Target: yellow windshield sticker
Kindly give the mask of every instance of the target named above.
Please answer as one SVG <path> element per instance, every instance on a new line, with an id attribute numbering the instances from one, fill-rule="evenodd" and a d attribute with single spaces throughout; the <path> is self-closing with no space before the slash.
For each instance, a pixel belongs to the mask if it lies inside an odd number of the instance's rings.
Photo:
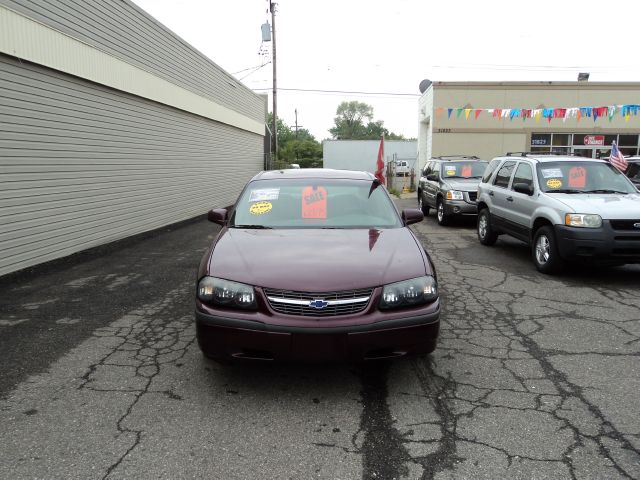
<path id="1" fill-rule="evenodd" d="M 272 209 L 272 203 L 270 202 L 263 201 L 252 204 L 249 209 L 250 213 L 254 215 L 261 215 L 270 212 Z"/>
<path id="2" fill-rule="evenodd" d="M 562 181 L 558 179 L 549 179 L 546 183 L 547 187 L 554 189 L 558 189 L 558 188 L 562 187 Z"/>

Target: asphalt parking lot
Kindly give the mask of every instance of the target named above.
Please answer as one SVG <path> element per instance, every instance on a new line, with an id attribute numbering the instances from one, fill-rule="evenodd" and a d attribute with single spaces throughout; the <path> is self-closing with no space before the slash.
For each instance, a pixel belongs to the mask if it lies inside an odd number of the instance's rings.
<path id="1" fill-rule="evenodd" d="M 193 299 L 196 266 L 218 227 L 201 219 L 0 280 L 0 351 L 3 355 L 0 382 L 0 478 L 73 478 L 378 479 L 599 479 L 640 478 L 640 420 L 637 395 L 640 390 L 640 266 L 599 269 L 577 266 L 554 278 L 537 273 L 525 245 L 502 237 L 494 247 L 482 247 L 477 240 L 473 221 L 460 221 L 447 228 L 438 226 L 433 215 L 413 227 L 437 266 L 443 305 L 441 342 L 431 356 L 367 365 L 261 365 L 223 367 L 203 359 L 194 340 Z M 398 200 L 400 207 L 416 206 L 413 199 Z"/>

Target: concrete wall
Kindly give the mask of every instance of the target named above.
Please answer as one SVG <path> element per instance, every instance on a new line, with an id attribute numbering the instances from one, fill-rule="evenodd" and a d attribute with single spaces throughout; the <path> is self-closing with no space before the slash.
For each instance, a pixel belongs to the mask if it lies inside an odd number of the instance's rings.
<path id="1" fill-rule="evenodd" d="M 323 143 L 323 168 L 353 170 L 375 172 L 380 140 L 325 140 Z M 415 168 L 415 164 L 417 156 L 417 141 L 407 141 L 385 140 L 384 144 L 385 164 L 393 160 L 395 154 L 399 160 L 406 160 L 411 168 Z"/>

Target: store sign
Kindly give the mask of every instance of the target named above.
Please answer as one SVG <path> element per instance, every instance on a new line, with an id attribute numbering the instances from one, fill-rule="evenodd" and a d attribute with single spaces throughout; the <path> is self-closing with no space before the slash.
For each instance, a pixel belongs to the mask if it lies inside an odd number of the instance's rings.
<path id="1" fill-rule="evenodd" d="M 588 135 L 584 137 L 584 145 L 589 146 L 600 146 L 604 145 L 604 136 L 600 135 Z"/>
<path id="2" fill-rule="evenodd" d="M 541 138 L 539 139 L 532 139 L 532 140 L 531 144 L 537 146 L 543 146 L 548 145 L 548 142 L 546 138 Z"/>

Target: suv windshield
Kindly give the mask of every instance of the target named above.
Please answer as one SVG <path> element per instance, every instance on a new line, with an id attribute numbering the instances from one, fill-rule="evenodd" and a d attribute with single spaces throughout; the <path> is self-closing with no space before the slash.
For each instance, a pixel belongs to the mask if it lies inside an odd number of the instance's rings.
<path id="1" fill-rule="evenodd" d="M 537 173 L 540 187 L 542 191 L 551 193 L 555 192 L 562 193 L 632 193 L 637 192 L 625 175 L 608 163 L 589 161 L 565 161 L 561 162 L 546 162 L 537 164 Z"/>
<path id="2" fill-rule="evenodd" d="M 385 189 L 375 182 L 362 180 L 304 178 L 297 179 L 258 180 L 250 183 L 244 191 L 237 203 L 229 224 L 230 228 L 394 228 L 403 227 L 395 208 Z"/>
<path id="3" fill-rule="evenodd" d="M 488 162 L 482 161 L 474 161 L 472 162 L 446 162 L 442 164 L 441 174 L 442 178 L 481 178 L 487 166 Z"/>

